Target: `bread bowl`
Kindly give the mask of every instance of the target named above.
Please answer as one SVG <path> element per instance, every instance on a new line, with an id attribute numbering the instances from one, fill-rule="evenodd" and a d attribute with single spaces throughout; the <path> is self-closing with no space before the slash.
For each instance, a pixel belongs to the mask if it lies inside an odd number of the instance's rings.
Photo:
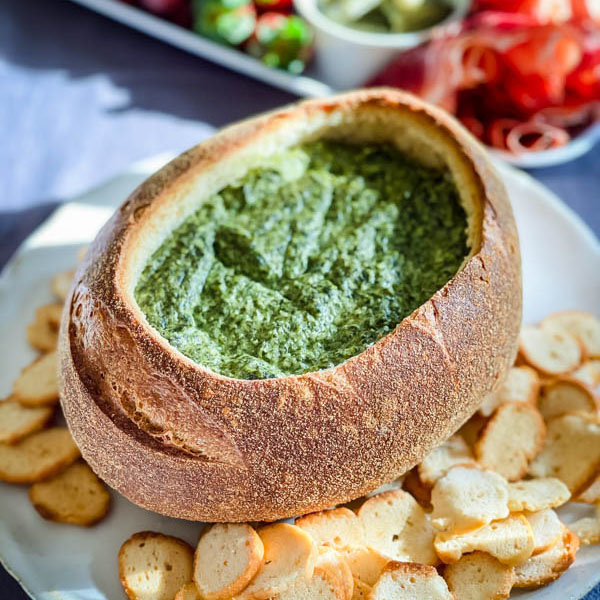
<path id="1" fill-rule="evenodd" d="M 512 211 L 504 189 L 483 148 L 446 113 L 400 91 L 375 89 L 304 102 L 236 124 L 175 159 L 135 190 L 100 232 L 80 265 L 63 315 L 59 339 L 61 400 L 68 425 L 84 457 L 99 476 L 137 505 L 169 516 L 213 522 L 273 520 L 323 509 L 361 496 L 408 470 L 465 422 L 514 361 L 521 318 L 521 281 L 519 246 Z M 455 276 L 387 333 L 356 354 L 329 368 L 255 380 L 223 375 L 195 362 L 175 347 L 151 325 L 136 300 L 136 287 L 149 260 L 161 246 L 209 197 L 277 153 L 308 140 L 328 138 L 360 145 L 389 143 L 418 162 L 446 172 L 454 184 L 464 212 L 469 250 Z"/>

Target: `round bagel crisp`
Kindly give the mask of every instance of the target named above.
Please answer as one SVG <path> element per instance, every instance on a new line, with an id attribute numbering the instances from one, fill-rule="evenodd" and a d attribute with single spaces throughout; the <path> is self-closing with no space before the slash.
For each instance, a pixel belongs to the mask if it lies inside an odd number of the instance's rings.
<path id="1" fill-rule="evenodd" d="M 317 547 L 309 534 L 298 527 L 283 522 L 266 526 L 257 531 L 264 546 L 264 559 L 260 568 L 248 586 L 237 596 L 236 600 L 267 600 L 292 588 L 297 584 L 308 581 L 312 577 L 317 558 Z"/>
<path id="2" fill-rule="evenodd" d="M 27 339 L 31 346 L 43 352 L 55 351 L 57 347 L 59 326 L 62 312 L 63 304 L 49 304 L 37 308 L 34 321 L 27 326 Z"/>
<path id="3" fill-rule="evenodd" d="M 444 579 L 439 575 L 434 567 L 416 563 L 392 561 L 387 565 L 378 581 L 373 587 L 368 600 L 412 600 L 416 598 L 427 598 L 431 600 L 454 600 L 454 596 L 450 592 Z"/>
<path id="4" fill-rule="evenodd" d="M 354 584 L 352 571 L 345 558 L 345 556 L 333 548 L 321 545 L 318 549 L 318 554 L 315 568 L 319 568 L 330 572 L 339 582 L 343 591 L 343 597 L 347 600 L 352 600 Z"/>
<path id="5" fill-rule="evenodd" d="M 29 491 L 29 497 L 35 508 L 44 518 L 59 522 L 83 526 L 89 526 L 98 522 L 107 514 L 110 504 L 110 494 L 104 485 L 99 479 L 82 460 L 73 464 L 57 475 L 49 479 L 33 484 Z"/>
<path id="6" fill-rule="evenodd" d="M 24 406 L 10 398 L 0 402 L 0 443 L 5 443 L 12 444 L 20 440 L 30 434 L 43 428 L 52 416 L 54 412 L 53 408 L 45 406 L 35 407 L 30 407 Z"/>
<path id="7" fill-rule="evenodd" d="M 247 524 L 215 524 L 206 530 L 200 538 L 194 556 L 194 581 L 198 590 L 205 600 L 227 600 L 242 591 L 248 584 L 257 572 L 263 561 L 264 549 L 262 540 L 253 528 Z"/>
<path id="8" fill-rule="evenodd" d="M 58 359 L 56 350 L 42 356 L 26 367 L 22 371 L 13 384 L 13 394 L 15 399 L 22 404 L 28 406 L 34 406 L 53 405 L 57 404 L 59 399 L 58 378 Z"/>
<path id="9" fill-rule="evenodd" d="M 586 412 L 592 414 L 600 414 L 600 401 L 593 392 L 586 384 L 571 377 L 563 378 L 562 377 L 554 380 L 543 386 L 538 405 L 541 414 L 546 421 L 553 417 L 570 412 Z"/>
<path id="10" fill-rule="evenodd" d="M 519 340 L 519 353 L 523 360 L 537 370 L 546 375 L 552 376 L 565 375 L 571 372 L 580 364 L 583 355 L 581 345 L 572 334 L 529 326 L 522 328 Z"/>
<path id="11" fill-rule="evenodd" d="M 570 334 L 577 338 L 583 347 L 586 355 L 592 358 L 600 358 L 600 319 L 595 315 L 591 313 L 582 311 L 573 310 L 571 311 L 564 311 L 555 313 L 544 318 L 540 325 L 544 329 L 550 331 Z"/>
<path id="12" fill-rule="evenodd" d="M 458 561 L 445 567 L 443 574 L 449 589 L 455 596 L 457 600 L 503 600 L 509 598 L 511 590 L 515 580 L 514 568 L 503 564 L 485 552 L 474 552 L 465 555 Z"/>
<path id="13" fill-rule="evenodd" d="M 524 515 L 531 526 L 534 538 L 534 548 L 532 556 L 545 552 L 561 539 L 563 531 L 563 526 L 555 511 L 550 508 L 548 508 L 535 512 L 526 512 Z"/>
<path id="14" fill-rule="evenodd" d="M 514 587 L 521 588 L 537 588 L 552 582 L 560 577 L 574 561 L 579 547 L 579 538 L 563 525 L 563 533 L 560 541 L 545 552 L 532 557 L 523 563 L 515 567 L 515 580 Z"/>
<path id="15" fill-rule="evenodd" d="M 508 485 L 506 479 L 497 473 L 470 467 L 456 466 L 438 480 L 433 488 L 431 498 L 433 510 L 430 516 L 432 524 L 439 530 L 459 534 L 466 533 L 480 528 L 494 520 L 505 518 L 509 515 L 508 502 Z"/>
<path id="16" fill-rule="evenodd" d="M 31 434 L 13 445 L 0 444 L 0 481 L 28 484 L 43 480 L 56 474 L 79 458 L 80 453 L 67 428 L 63 427 L 53 427 Z"/>
<path id="17" fill-rule="evenodd" d="M 416 562 L 433 565 L 439 562 L 433 547 L 433 542 L 435 531 L 423 509 L 410 494 L 402 490 L 392 490 L 370 498 L 362 505 L 358 512 L 358 516 L 364 526 L 366 544 L 390 559 L 405 562 Z"/>
<path id="18" fill-rule="evenodd" d="M 182 586 L 175 596 L 173 600 L 202 600 L 194 583 L 188 583 Z"/>
<path id="19" fill-rule="evenodd" d="M 172 600 L 184 584 L 191 582 L 193 567 L 193 551 L 189 544 L 178 538 L 148 531 L 136 533 L 123 543 L 119 551 L 118 560 L 120 580 L 125 592 L 130 600 Z"/>
<path id="20" fill-rule="evenodd" d="M 317 545 L 331 546 L 338 549 L 348 547 L 364 545 L 364 533 L 362 524 L 354 512 L 345 507 L 341 507 L 333 509 L 310 514 L 296 519 L 294 524 L 309 533 Z"/>

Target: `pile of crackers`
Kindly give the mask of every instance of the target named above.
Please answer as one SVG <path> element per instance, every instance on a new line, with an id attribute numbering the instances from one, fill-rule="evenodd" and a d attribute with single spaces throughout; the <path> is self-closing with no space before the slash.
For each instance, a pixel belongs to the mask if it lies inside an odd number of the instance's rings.
<path id="1" fill-rule="evenodd" d="M 80 453 L 67 428 L 56 424 L 60 416 L 57 408 L 59 401 L 57 351 L 58 332 L 63 305 L 70 288 L 73 271 L 57 274 L 52 280 L 51 289 L 57 301 L 38 308 L 33 321 L 27 328 L 27 338 L 31 346 L 40 353 L 39 357 L 23 369 L 15 381 L 11 395 L 0 402 L 0 481 L 29 486 L 29 498 L 41 517 L 59 522 L 85 526 L 93 525 L 102 519 L 109 511 L 110 495 L 107 488 L 80 457 Z"/>
<path id="2" fill-rule="evenodd" d="M 118 558 L 120 580 L 130 600 L 394 600 L 411 599 L 498 600 L 509 597 L 513 588 L 537 588 L 558 579 L 573 563 L 581 545 L 600 543 L 600 400 L 595 391 L 600 384 L 600 321 L 588 312 L 568 311 L 547 316 L 538 326 L 522 328 L 517 360 L 505 379 L 482 402 L 480 409 L 462 428 L 404 476 L 367 497 L 339 507 L 276 524 L 216 524 L 204 529 L 195 549 L 183 540 L 156 532 L 137 532 L 122 545 Z M 73 273 L 68 271 L 53 278 L 51 287 L 57 302 L 40 307 L 27 330 L 28 341 L 41 355 L 16 378 L 11 396 L 0 402 L 0 481 L 28 485 L 32 505 L 45 518 L 78 525 L 94 525 L 106 515 L 111 500 L 107 488 L 84 462 L 66 427 L 55 424 L 58 416 L 57 343 L 60 318 Z M 570 501 L 589 505 L 589 515 L 567 525 L 555 510 Z"/>
<path id="3" fill-rule="evenodd" d="M 570 311 L 551 315 L 535 327 L 525 327 L 520 337 L 518 359 L 503 382 L 483 400 L 480 410 L 456 434 L 433 451 L 408 474 L 370 496 L 333 509 L 300 517 L 293 522 L 254 526 L 250 524 L 216 524 L 204 530 L 195 550 L 182 540 L 158 533 L 138 532 L 124 543 L 119 554 L 120 580 L 130 600 L 396 600 L 411 599 L 498 600 L 509 597 L 513 588 L 537 588 L 558 579 L 573 563 L 581 545 L 600 543 L 600 402 L 594 390 L 600 383 L 600 320 L 588 313 Z M 566 526 L 555 510 L 570 501 L 589 504 L 589 515 Z"/>

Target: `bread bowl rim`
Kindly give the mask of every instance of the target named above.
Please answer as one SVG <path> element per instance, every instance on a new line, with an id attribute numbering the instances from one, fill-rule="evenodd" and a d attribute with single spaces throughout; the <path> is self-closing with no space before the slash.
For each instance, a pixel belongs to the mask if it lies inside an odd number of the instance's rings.
<path id="1" fill-rule="evenodd" d="M 210 176 L 210 170 L 225 161 L 235 163 L 239 155 L 252 146 L 254 136 L 252 132 L 248 137 L 241 137 L 237 144 L 226 143 L 225 148 L 207 165 L 195 163 L 182 177 L 166 178 L 165 187 L 153 198 L 152 203 L 139 219 L 127 227 L 120 256 L 124 260 L 119 264 L 114 283 L 115 292 L 122 297 L 132 320 L 140 324 L 143 334 L 148 337 L 163 350 L 172 354 L 175 359 L 181 361 L 189 367 L 214 377 L 242 381 L 257 381 L 221 374 L 185 355 L 152 325 L 139 305 L 135 296 L 135 288 L 144 267 L 151 258 L 154 251 L 164 243 L 187 218 L 191 217 L 208 197 L 222 189 L 224 185 L 217 185 L 204 194 L 203 200 L 193 204 L 193 210 L 187 210 L 184 216 L 176 219 L 166 232 L 160 233 L 149 249 L 145 248 L 140 252 L 136 251 L 144 232 L 157 220 L 164 225 L 165 210 L 178 203 L 176 196 L 180 188 L 184 188 L 188 180 Z M 455 173 L 451 173 L 451 179 L 456 189 L 460 205 L 465 211 L 468 252 L 459 268 L 436 292 L 443 290 L 478 252 L 481 247 L 485 198 L 480 191 L 460 189 L 454 177 Z M 366 346 L 359 352 L 330 367 L 274 377 L 269 379 L 297 378 L 307 374 L 328 371 L 357 358 L 366 350 L 393 333 L 396 327 L 411 316 L 412 310 L 389 333 Z M 360 93 L 366 98 L 359 103 L 356 110 L 379 110 L 377 91 L 382 89 L 378 88 Z M 267 124 L 267 131 L 261 129 L 258 136 L 263 137 L 272 129 L 276 132 L 291 119 L 304 120 L 306 115 L 296 111 L 286 116 L 287 121 L 276 120 Z M 317 130 L 316 135 L 301 136 L 285 147 L 286 149 L 313 139 L 331 139 L 326 125 L 324 137 L 321 130 Z M 415 115 L 408 106 L 396 106 L 394 110 L 404 112 L 403 118 L 416 119 L 430 118 L 422 113 Z M 243 123 L 225 129 L 204 143 L 212 144 Z M 224 184 L 228 185 L 258 164 L 244 165 L 244 170 Z M 394 142 L 376 135 L 370 143 L 390 143 L 395 146 Z M 452 147 L 457 150 L 456 141 L 443 132 Z M 408 152 L 403 152 L 418 163 L 427 163 Z M 255 151 L 252 158 L 271 156 Z M 269 119 L 271 112 L 251 120 Z M 449 165 L 434 165 L 443 171 Z M 311 101 L 303 103 L 305 107 L 311 107 Z M 353 143 L 352 133 L 346 139 Z M 350 130 L 354 125 L 351 119 L 349 124 Z M 160 176 L 164 169 L 157 172 L 156 176 Z M 474 198 L 468 198 L 469 190 Z M 459 160 L 463 159 L 459 149 Z M 171 165 L 179 160 L 177 156 Z M 395 90 L 391 94 L 395 95 L 399 92 Z M 474 186 L 480 182 L 470 182 Z M 391 90 L 384 90 L 387 95 Z"/>

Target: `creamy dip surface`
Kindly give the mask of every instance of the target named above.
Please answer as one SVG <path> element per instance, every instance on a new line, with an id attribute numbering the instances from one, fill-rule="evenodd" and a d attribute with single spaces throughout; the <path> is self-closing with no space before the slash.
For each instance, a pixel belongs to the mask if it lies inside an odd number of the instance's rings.
<path id="1" fill-rule="evenodd" d="M 429 298 L 455 275 L 469 251 L 466 235 L 466 217 L 449 174 L 419 166 L 388 145 L 353 145 L 334 142 L 313 142 L 287 150 L 204 201 L 201 207 L 171 234 L 146 264 L 135 290 L 135 298 L 151 325 L 186 356 L 222 375 L 244 379 L 266 378 L 306 373 L 332 367 L 357 354 L 394 329 L 401 320 Z"/>

